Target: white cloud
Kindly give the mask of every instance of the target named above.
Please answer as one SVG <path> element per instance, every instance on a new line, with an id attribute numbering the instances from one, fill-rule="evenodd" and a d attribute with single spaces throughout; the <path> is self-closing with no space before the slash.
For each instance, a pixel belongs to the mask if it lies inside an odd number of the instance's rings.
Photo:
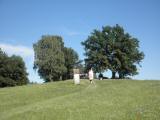
<path id="1" fill-rule="evenodd" d="M 1 44 L 0 42 L 0 48 L 9 55 L 13 55 L 13 54 L 22 56 L 24 58 L 29 57 L 33 57 L 34 55 L 33 49 L 25 46 L 19 45 L 15 45 L 5 44 Z"/>

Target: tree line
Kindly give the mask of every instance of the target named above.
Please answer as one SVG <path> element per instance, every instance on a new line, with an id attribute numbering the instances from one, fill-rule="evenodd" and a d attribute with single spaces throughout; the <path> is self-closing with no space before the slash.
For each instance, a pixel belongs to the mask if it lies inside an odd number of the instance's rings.
<path id="1" fill-rule="evenodd" d="M 29 81 L 27 77 L 28 73 L 27 74 L 25 64 L 23 60 L 20 56 L 11 55 L 13 56 L 9 57 L 6 53 L 1 50 L 1 47 L 0 49 L 0 87 L 15 86 L 20 85 L 24 85 L 28 83 L 29 83 Z"/>
<path id="2" fill-rule="evenodd" d="M 46 82 L 62 80 L 72 79 L 73 73 L 73 68 L 79 68 L 82 72 L 87 71 L 92 67 L 95 73 L 102 73 L 108 70 L 112 70 L 112 78 L 115 79 L 117 73 L 119 78 L 124 78 L 138 74 L 137 66 L 141 63 L 144 58 L 144 53 L 139 50 L 139 40 L 133 37 L 128 33 L 124 31 L 123 27 L 117 25 L 114 26 L 106 26 L 102 27 L 102 30 L 94 30 L 82 44 L 84 47 L 85 51 L 84 55 L 87 57 L 84 60 L 84 66 L 81 60 L 79 60 L 79 57 L 76 51 L 71 48 L 66 47 L 61 36 L 53 35 L 46 35 L 42 36 L 38 42 L 33 44 L 34 54 L 34 64 L 33 69 L 37 71 L 40 77 Z M 0 49 L 0 87 L 20 85 L 27 84 L 29 81 L 27 77 L 27 74 L 24 61 L 20 56 L 16 56 L 14 55 L 10 57 Z"/>

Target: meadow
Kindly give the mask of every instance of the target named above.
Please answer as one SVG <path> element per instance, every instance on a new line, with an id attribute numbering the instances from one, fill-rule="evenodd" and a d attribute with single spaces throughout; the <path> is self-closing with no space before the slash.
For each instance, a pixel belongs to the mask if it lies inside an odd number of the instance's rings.
<path id="1" fill-rule="evenodd" d="M 105 80 L 101 81 L 97 80 L 94 80 L 95 84 L 90 84 L 88 80 L 81 80 L 81 85 L 74 85 L 72 80 L 65 81 L 55 82 L 50 83 L 21 86 L 16 87 L 2 88 L 0 90 L 0 120 L 160 120 L 160 81 L 150 80 L 143 81 L 141 80 Z"/>

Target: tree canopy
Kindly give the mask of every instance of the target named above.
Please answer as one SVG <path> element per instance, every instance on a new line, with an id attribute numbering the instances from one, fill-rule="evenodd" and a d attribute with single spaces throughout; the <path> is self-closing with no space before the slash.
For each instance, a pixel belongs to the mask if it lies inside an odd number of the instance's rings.
<path id="1" fill-rule="evenodd" d="M 125 33 L 125 32 L 122 26 L 117 25 L 115 26 L 108 26 L 102 27 L 102 31 L 98 30 L 94 30 L 91 34 L 86 41 L 82 42 L 83 47 L 84 45 L 85 50 L 85 54 L 87 58 L 85 59 L 86 67 L 88 67 L 89 66 L 94 68 L 95 72 L 100 72 L 100 73 L 109 69 L 110 70 L 112 71 L 112 78 L 115 78 L 115 74 L 117 73 L 119 74 L 119 78 L 123 78 L 129 76 L 135 75 L 138 74 L 137 67 L 143 59 L 144 57 L 144 53 L 139 50 L 139 40 L 136 38 L 132 37 L 129 33 Z"/>
<path id="2" fill-rule="evenodd" d="M 64 45 L 62 37 L 58 36 L 44 35 L 46 36 L 42 36 L 42 38 L 36 43 L 33 46 L 35 54 L 34 67 L 34 69 L 37 69 L 39 74 L 45 81 L 46 82 L 55 81 L 63 79 L 63 80 L 68 79 L 70 79 L 70 75 L 75 64 L 78 59 L 78 54 L 71 48 L 64 47 Z"/>
<path id="3" fill-rule="evenodd" d="M 75 51 L 71 48 L 64 47 L 63 52 L 64 52 L 65 66 L 67 69 L 67 70 L 63 75 L 63 79 L 65 80 L 66 79 L 70 79 L 74 77 L 72 77 L 73 75 L 73 69 L 78 62 L 79 62 L 79 58 L 77 52 Z"/>
<path id="4" fill-rule="evenodd" d="M 106 55 L 105 44 L 104 42 L 106 42 L 103 36 L 102 35 L 101 31 L 95 30 L 94 30 L 92 34 L 91 32 L 91 36 L 89 36 L 87 40 L 83 42 L 82 43 L 83 46 L 85 46 L 85 56 L 87 56 L 87 58 L 85 60 L 86 69 L 91 69 L 89 68 L 93 67 L 94 71 L 102 73 L 100 72 L 102 72 L 108 69 L 109 63 Z"/>
<path id="5" fill-rule="evenodd" d="M 27 75 L 25 64 L 23 60 L 20 56 L 16 56 L 14 55 L 10 57 L 4 52 L 0 49 L 0 87 L 14 86 L 19 85 L 23 85 L 28 83 L 29 81 L 27 77 L 28 73 Z"/>

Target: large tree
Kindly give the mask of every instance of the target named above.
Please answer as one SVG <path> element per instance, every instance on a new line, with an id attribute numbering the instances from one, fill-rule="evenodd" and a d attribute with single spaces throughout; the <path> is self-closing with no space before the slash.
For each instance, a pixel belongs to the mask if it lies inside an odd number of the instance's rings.
<path id="1" fill-rule="evenodd" d="M 25 64 L 23 60 L 20 56 L 16 56 L 14 55 L 10 57 L 0 49 L 0 87 L 14 86 L 19 85 L 23 85 L 28 83 L 29 81 L 27 77 L 28 73 L 27 75 Z"/>
<path id="2" fill-rule="evenodd" d="M 46 82 L 54 81 L 62 79 L 62 74 L 66 72 L 65 61 L 64 55 L 63 51 L 64 45 L 62 38 L 59 36 L 55 36 L 45 35 L 47 36 L 42 36 L 42 38 L 36 43 L 33 46 L 35 54 L 34 69 L 37 69 L 39 74 L 44 80 Z"/>
<path id="3" fill-rule="evenodd" d="M 144 57 L 144 53 L 139 51 L 139 43 L 138 39 L 135 38 L 130 35 L 128 34 L 130 33 L 125 33 L 123 28 L 121 26 L 117 25 L 112 27 L 110 26 L 106 26 L 102 28 L 102 31 L 94 30 L 94 32 L 88 38 L 86 41 L 82 42 L 82 45 L 84 45 L 86 53 L 85 53 L 87 57 L 85 60 L 87 64 L 92 62 L 92 66 L 96 65 L 96 72 L 98 72 L 97 68 L 98 69 L 103 69 L 100 71 L 105 71 L 108 67 L 112 72 L 112 78 L 115 78 L 116 73 L 120 74 L 119 75 L 119 78 L 123 78 L 127 76 L 138 74 L 137 69 L 137 64 L 139 65 L 142 60 Z M 101 64 L 105 61 L 106 64 Z M 102 63 L 98 61 L 103 61 Z"/>
<path id="4" fill-rule="evenodd" d="M 108 69 L 109 64 L 106 54 L 106 52 L 105 48 L 106 44 L 105 42 L 106 42 L 101 32 L 102 31 L 94 30 L 91 34 L 86 41 L 82 42 L 83 47 L 84 45 L 85 52 L 85 56 L 87 56 L 87 59 L 86 57 L 85 62 L 86 70 L 90 70 L 88 69 L 93 68 L 94 70 L 94 72 L 101 72 L 99 73 L 103 72 Z"/>

